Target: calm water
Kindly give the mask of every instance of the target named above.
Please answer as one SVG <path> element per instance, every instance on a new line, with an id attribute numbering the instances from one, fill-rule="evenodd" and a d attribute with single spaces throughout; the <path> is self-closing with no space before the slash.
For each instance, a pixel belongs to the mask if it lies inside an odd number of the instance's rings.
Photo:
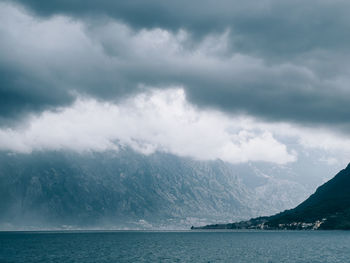
<path id="1" fill-rule="evenodd" d="M 67 262 L 255 262 L 305 262 L 309 263 L 316 262 L 350 262 L 350 232 L 342 231 L 316 232 L 270 232 L 266 231 L 256 232 L 247 231 L 243 232 L 224 232 L 0 232 L 0 263 L 21 262 L 58 262 L 62 263 Z"/>

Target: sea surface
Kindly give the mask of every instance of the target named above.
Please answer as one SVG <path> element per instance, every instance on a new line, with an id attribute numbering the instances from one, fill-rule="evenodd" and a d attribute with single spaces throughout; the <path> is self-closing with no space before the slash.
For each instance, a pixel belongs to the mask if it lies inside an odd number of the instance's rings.
<path id="1" fill-rule="evenodd" d="M 145 231 L 110 231 L 106 232 L 100 231 L 64 231 L 62 232 L 0 232 L 0 262 L 5 263 L 26 262 L 24 263 L 53 262 L 61 263 L 70 262 L 183 262 L 251 262 L 255 263 L 264 262 L 303 262 L 307 263 L 320 262 L 350 262 L 350 232 L 344 231 L 212 231 L 208 232 L 202 231 L 149 232 Z"/>

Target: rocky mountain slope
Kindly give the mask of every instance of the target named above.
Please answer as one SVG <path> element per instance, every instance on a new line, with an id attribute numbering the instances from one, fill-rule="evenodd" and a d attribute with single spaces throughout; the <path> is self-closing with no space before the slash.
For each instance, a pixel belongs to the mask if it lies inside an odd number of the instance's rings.
<path id="1" fill-rule="evenodd" d="M 29 154 L 0 153 L 0 229 L 68 228 L 140 228 L 144 229 L 161 228 L 183 228 L 195 224 L 206 224 L 221 221 L 240 220 L 276 212 L 293 206 L 308 194 L 307 189 L 301 184 L 287 178 L 277 179 L 266 174 L 267 169 L 250 164 L 232 165 L 219 160 L 206 162 L 192 160 L 163 153 L 157 153 L 148 156 L 136 153 L 128 149 L 123 149 L 118 152 L 80 154 L 63 152 L 37 152 Z"/>

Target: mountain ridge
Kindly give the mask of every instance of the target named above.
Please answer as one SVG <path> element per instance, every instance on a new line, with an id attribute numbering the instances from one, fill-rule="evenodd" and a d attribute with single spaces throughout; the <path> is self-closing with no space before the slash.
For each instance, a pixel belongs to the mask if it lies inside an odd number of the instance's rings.
<path id="1" fill-rule="evenodd" d="M 0 229 L 32 229 L 43 228 L 47 229 L 64 228 L 147 229 L 182 229 L 195 224 L 203 224 L 225 220 L 241 220 L 269 213 L 273 213 L 293 206 L 297 197 L 301 199 L 307 192 L 304 186 L 287 178 L 279 179 L 264 176 L 269 170 L 250 164 L 233 165 L 222 161 L 198 161 L 162 153 L 156 153 L 148 156 L 136 153 L 128 149 L 122 149 L 118 152 L 77 154 L 64 152 L 35 152 L 27 154 L 0 153 L 0 162 Z"/>
<path id="2" fill-rule="evenodd" d="M 331 179 L 317 188 L 315 192 L 308 198 L 296 207 L 268 217 L 263 217 L 253 218 L 249 220 L 226 224 L 218 224 L 208 225 L 201 227 L 192 227 L 192 229 L 292 229 L 308 229 L 317 230 L 315 229 L 331 230 L 335 229 L 350 230 L 350 162 L 346 168 L 340 171 Z"/>

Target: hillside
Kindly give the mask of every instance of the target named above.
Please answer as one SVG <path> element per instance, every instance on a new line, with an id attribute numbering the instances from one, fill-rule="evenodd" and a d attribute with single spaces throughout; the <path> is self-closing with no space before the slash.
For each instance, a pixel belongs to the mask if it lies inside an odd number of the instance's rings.
<path id="1" fill-rule="evenodd" d="M 270 217 L 262 217 L 256 218 L 246 221 L 242 221 L 237 223 L 208 225 L 203 227 L 198 227 L 201 229 L 243 229 L 247 228 L 252 229 L 350 229 L 350 163 L 346 168 L 340 171 L 337 175 L 317 189 L 315 193 L 299 205 L 293 209 L 288 210 Z"/>

